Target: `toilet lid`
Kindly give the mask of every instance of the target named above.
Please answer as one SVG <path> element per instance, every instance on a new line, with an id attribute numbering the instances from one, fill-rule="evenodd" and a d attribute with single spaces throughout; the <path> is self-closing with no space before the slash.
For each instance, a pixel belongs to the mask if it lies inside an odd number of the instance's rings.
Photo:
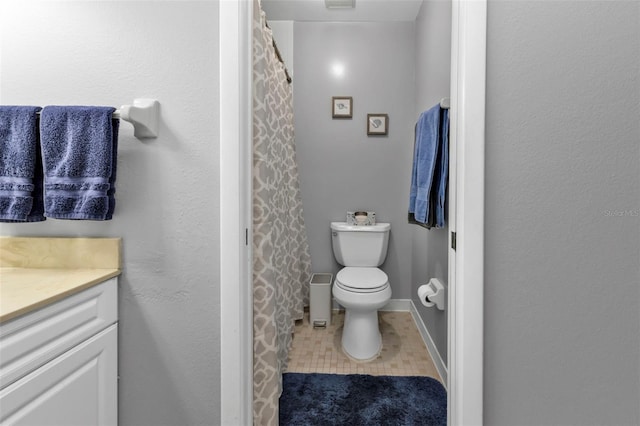
<path id="1" fill-rule="evenodd" d="M 377 291 L 388 285 L 388 276 L 381 270 L 374 267 L 346 267 L 337 272 L 336 279 L 338 285 L 351 291 L 360 292 L 368 292 Z"/>

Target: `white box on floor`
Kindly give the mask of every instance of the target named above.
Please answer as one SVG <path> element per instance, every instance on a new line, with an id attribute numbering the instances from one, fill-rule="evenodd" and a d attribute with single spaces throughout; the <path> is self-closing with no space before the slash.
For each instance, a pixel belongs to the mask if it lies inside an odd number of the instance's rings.
<path id="1" fill-rule="evenodd" d="M 331 316 L 332 312 L 331 305 L 332 299 L 331 295 L 332 277 L 332 273 L 313 273 L 310 282 L 310 313 L 309 322 L 312 327 L 328 327 L 331 323 Z"/>

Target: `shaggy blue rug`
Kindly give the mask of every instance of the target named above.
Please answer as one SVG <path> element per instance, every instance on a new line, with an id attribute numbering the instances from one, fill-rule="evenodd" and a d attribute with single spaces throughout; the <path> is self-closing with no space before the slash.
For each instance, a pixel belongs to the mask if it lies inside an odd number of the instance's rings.
<path id="1" fill-rule="evenodd" d="M 447 411 L 447 399 L 446 390 L 437 380 L 427 377 L 386 376 L 287 373 L 283 374 L 283 390 L 280 400 L 279 418 L 281 426 L 341 425 L 384 426 L 446 425 Z"/>

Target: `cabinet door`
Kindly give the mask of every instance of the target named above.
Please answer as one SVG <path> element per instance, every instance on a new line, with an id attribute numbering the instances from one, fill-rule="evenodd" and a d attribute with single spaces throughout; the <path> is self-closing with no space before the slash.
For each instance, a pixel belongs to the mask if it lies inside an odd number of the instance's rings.
<path id="1" fill-rule="evenodd" d="M 109 280 L 40 309 L 7 322 L 0 324 L 0 390 L 89 338 L 117 321 L 117 279 L 113 278 Z"/>
<path id="2" fill-rule="evenodd" d="M 64 426 L 117 425 L 117 323 L 101 332 L 0 391 L 0 425 L 27 425 L 34 426 L 57 425 Z"/>

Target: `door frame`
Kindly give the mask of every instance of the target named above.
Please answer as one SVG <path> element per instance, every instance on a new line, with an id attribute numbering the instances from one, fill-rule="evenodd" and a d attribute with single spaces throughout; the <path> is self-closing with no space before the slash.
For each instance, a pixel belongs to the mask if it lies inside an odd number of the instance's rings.
<path id="1" fill-rule="evenodd" d="M 252 288 L 251 217 L 252 98 L 252 0 L 219 0 L 219 111 L 220 229 L 220 277 L 220 408 L 222 425 L 249 425 L 253 423 L 252 407 L 253 395 L 253 303 Z"/>
<path id="2" fill-rule="evenodd" d="M 454 207 L 455 221 L 450 224 L 450 230 L 456 233 L 456 250 L 450 249 L 449 317 L 448 362 L 448 425 L 481 425 L 483 412 L 483 346 L 484 144 L 486 45 L 486 14 L 487 0 L 452 0 L 451 129 L 452 160 L 457 166 L 451 177 L 455 191 Z M 252 2 L 244 0 L 219 0 L 219 34 L 220 220 L 220 399 L 221 425 L 247 425 L 252 423 L 253 373 L 251 244 L 251 204 L 252 58 L 251 54 L 252 26 Z"/>
<path id="3" fill-rule="evenodd" d="M 452 7 L 450 143 L 451 172 L 449 197 L 450 203 L 448 330 L 448 425 L 481 425 L 483 421 L 483 339 L 484 247 L 484 175 L 486 56 L 486 0 L 453 0 Z M 455 234 L 455 250 L 451 242 Z"/>

